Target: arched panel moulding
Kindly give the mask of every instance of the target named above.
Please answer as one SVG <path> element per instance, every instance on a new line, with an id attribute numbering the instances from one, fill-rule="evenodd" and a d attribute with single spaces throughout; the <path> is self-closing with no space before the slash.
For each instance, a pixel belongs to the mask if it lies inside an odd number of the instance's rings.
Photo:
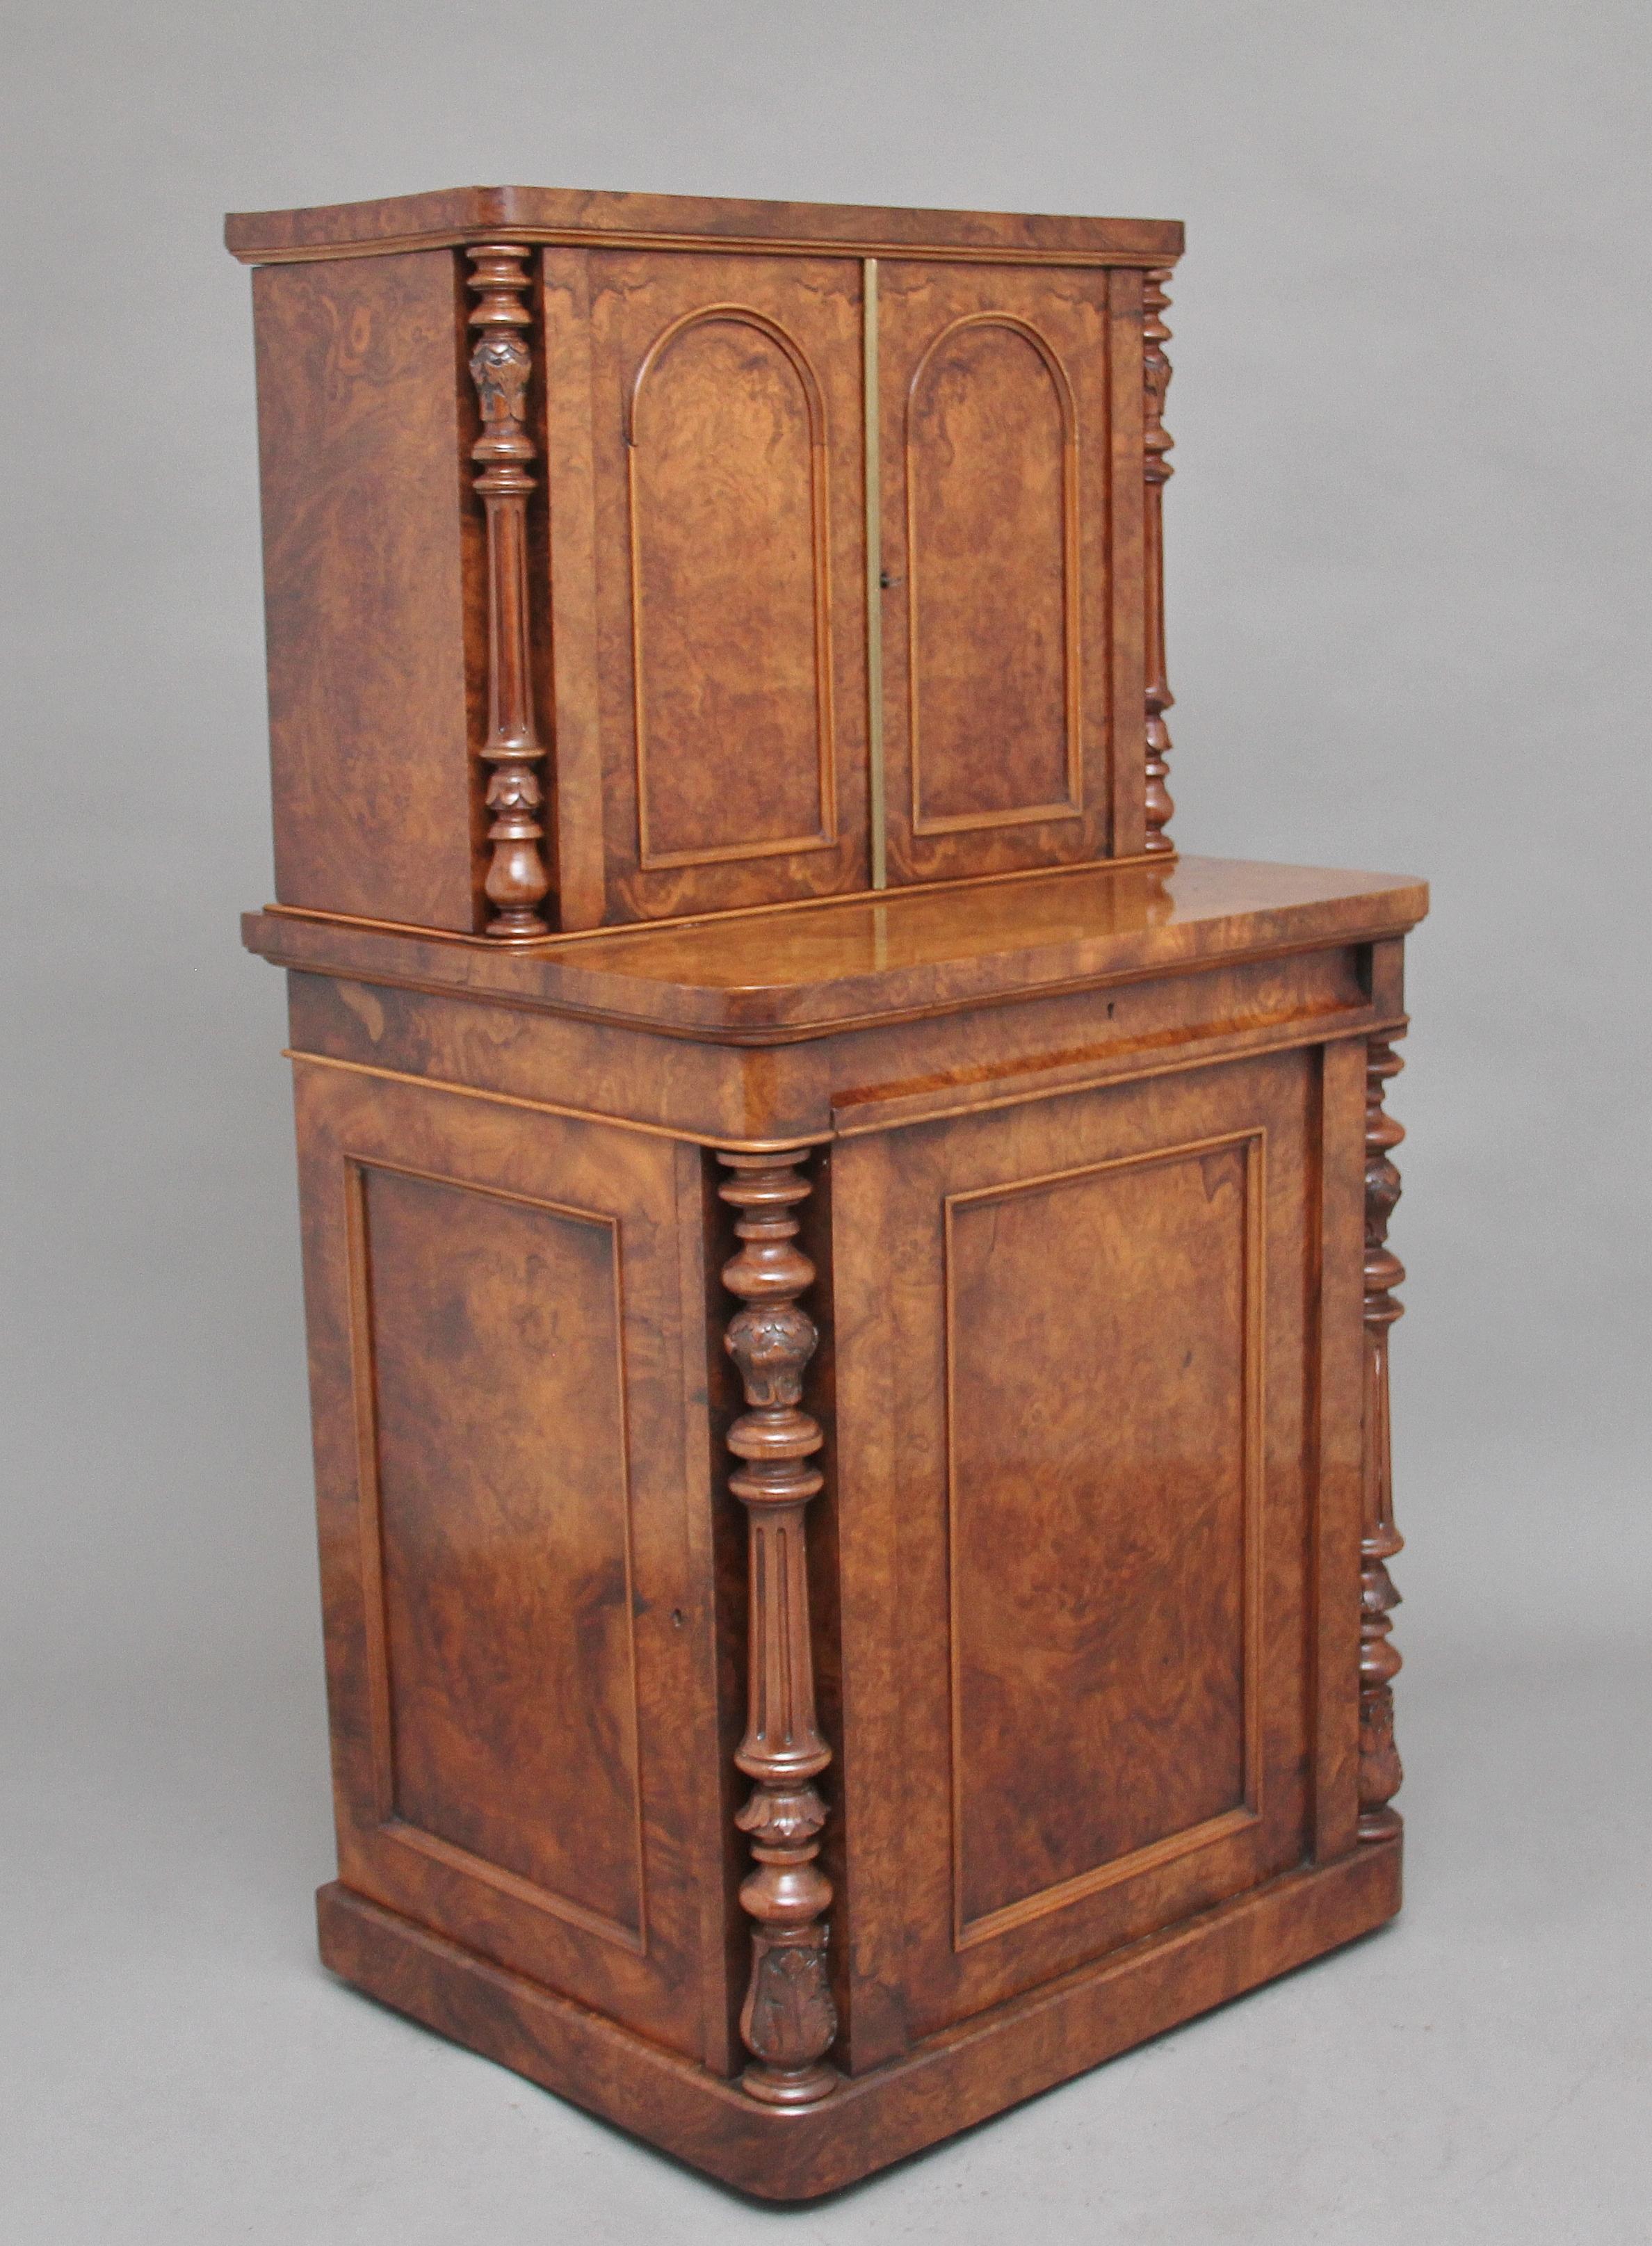
<path id="1" fill-rule="evenodd" d="M 825 402 L 806 351 L 782 325 L 747 305 L 717 303 L 681 316 L 653 341 L 637 371 L 627 405 L 628 482 L 639 865 L 649 870 L 827 848 L 836 841 L 829 500 Z"/>

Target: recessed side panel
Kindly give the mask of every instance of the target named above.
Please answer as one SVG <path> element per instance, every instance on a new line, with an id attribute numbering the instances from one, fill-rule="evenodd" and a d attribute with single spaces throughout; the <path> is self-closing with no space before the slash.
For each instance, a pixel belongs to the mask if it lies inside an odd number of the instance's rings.
<path id="1" fill-rule="evenodd" d="M 617 1224 L 612 1218 L 510 1198 L 371 1164 L 355 1167 L 361 1207 L 357 1279 L 365 1298 L 375 1430 L 376 1524 L 383 1606 L 384 1773 L 390 1811 L 406 1841 L 467 1859 L 478 1877 L 501 1875 L 554 1910 L 639 1949 L 645 1936 Z"/>
<path id="2" fill-rule="evenodd" d="M 713 1521 L 704 1359 L 684 1347 L 702 1316 L 700 1167 L 670 1140 L 309 1058 L 296 1069 L 311 1377 L 340 1876 L 350 1889 L 724 2073 L 731 2066 L 724 1928 L 738 1909 L 724 1877 L 712 1589 L 704 1555 Z"/>
<path id="3" fill-rule="evenodd" d="M 948 1199 L 947 1228 L 955 1935 L 961 1944 L 981 1940 L 1247 1822 L 1257 1809 L 1259 1738 L 1247 1700 L 1255 1684 L 1258 1535 L 1254 1424 L 1260 1396 L 1261 1138 L 1247 1135 Z"/>
<path id="4" fill-rule="evenodd" d="M 255 275 L 276 894 L 282 903 L 466 932 L 475 925 L 479 794 L 473 775 L 467 664 L 481 666 L 480 615 L 466 615 L 464 548 L 479 534 L 462 453 L 472 409 L 464 368 L 466 296 L 454 252 L 435 251 L 260 269 Z"/>

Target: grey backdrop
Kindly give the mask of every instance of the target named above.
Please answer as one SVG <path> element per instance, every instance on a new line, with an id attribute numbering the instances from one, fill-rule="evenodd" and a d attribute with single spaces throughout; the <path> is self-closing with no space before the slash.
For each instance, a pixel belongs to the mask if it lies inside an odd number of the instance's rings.
<path id="1" fill-rule="evenodd" d="M 627 2238 L 1015 2239 L 1051 2224 L 1102 2241 L 1639 2241 L 1647 2236 L 1649 2003 L 1645 1019 L 1649 15 L 1642 4 L 976 3 L 610 5 L 276 0 L 253 6 L 6 3 L 6 498 L 5 1073 L 13 1135 L 1 1641 L 7 1714 L 0 2207 L 19 2241 L 342 2243 Z M 221 213 L 486 180 L 1185 217 L 1190 245 L 1175 290 L 1169 540 L 1177 834 L 1183 848 L 1424 873 L 1438 902 L 1412 948 L 1411 1065 L 1390 1102 L 1410 1130 L 1395 1242 L 1411 1272 L 1396 1351 L 1411 1902 L 1399 1927 L 818 2211 L 762 2213 L 327 1983 L 312 1960 L 308 1892 L 330 1868 L 280 978 L 238 951 L 235 914 L 269 891 L 248 278 L 218 247 Z"/>

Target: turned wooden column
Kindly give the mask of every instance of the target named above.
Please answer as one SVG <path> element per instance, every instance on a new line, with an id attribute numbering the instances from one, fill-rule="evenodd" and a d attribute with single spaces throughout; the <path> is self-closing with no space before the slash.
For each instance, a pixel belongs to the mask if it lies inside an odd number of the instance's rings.
<path id="1" fill-rule="evenodd" d="M 537 910 L 551 887 L 541 851 L 543 795 L 538 769 L 544 753 L 535 730 L 528 616 L 527 501 L 535 484 L 526 466 L 536 454 L 525 425 L 525 400 L 532 368 L 531 351 L 518 330 L 531 324 L 532 316 L 521 300 L 530 283 L 523 266 L 530 252 L 522 247 L 493 245 L 472 248 L 471 287 L 479 296 L 469 323 L 481 330 L 468 362 L 481 409 L 482 432 L 472 453 L 479 468 L 474 485 L 486 507 L 487 535 L 489 726 L 480 757 L 492 766 L 484 801 L 493 817 L 487 833 L 493 853 L 484 889 L 493 910 L 486 932 L 495 938 L 530 937 L 546 934 L 548 924 Z"/>
<path id="2" fill-rule="evenodd" d="M 1389 1332 L 1404 1309 L 1390 1291 L 1404 1280 L 1404 1268 L 1386 1244 L 1388 1224 L 1401 1192 L 1401 1180 L 1389 1153 L 1405 1137 L 1403 1126 L 1383 1111 L 1384 1086 L 1404 1065 L 1386 1038 L 1377 1038 L 1367 1048 L 1364 1292 L 1363 1494 L 1362 1533 L 1359 1797 L 1358 1835 L 1362 1841 L 1384 1841 L 1401 1831 L 1402 1817 L 1389 1805 L 1402 1784 L 1403 1772 L 1395 1743 L 1391 1683 L 1403 1664 L 1391 1638 L 1391 1611 L 1400 1602 L 1386 1563 L 1404 1548 L 1393 1520 L 1389 1381 Z"/>
<path id="3" fill-rule="evenodd" d="M 1144 340 L 1146 523 L 1146 851 L 1154 854 L 1172 853 L 1174 847 L 1166 830 L 1175 807 L 1166 786 L 1171 739 L 1164 714 L 1174 703 L 1167 683 L 1165 638 L 1164 559 L 1162 505 L 1164 487 L 1174 472 L 1166 456 L 1174 444 L 1162 420 L 1173 368 L 1163 348 L 1173 334 L 1161 317 L 1170 301 L 1164 286 L 1174 269 L 1164 266 L 1146 274 Z"/>
<path id="4" fill-rule="evenodd" d="M 796 1246 L 796 1208 L 812 1189 L 798 1171 L 806 1150 L 769 1155 L 719 1154 L 731 1174 L 717 1190 L 740 1213 L 734 1226 L 742 1247 L 723 1270 L 724 1283 L 744 1303 L 726 1329 L 725 1345 L 739 1371 L 747 1409 L 728 1431 L 727 1446 L 742 1463 L 729 1484 L 746 1508 L 749 1525 L 748 1719 L 736 1764 L 755 1784 L 736 1821 L 749 1837 L 756 1867 L 743 1883 L 739 1900 L 753 1922 L 751 1972 L 739 2029 L 752 2059 L 742 2079 L 748 2093 L 768 2106 L 811 2106 L 833 2092 L 840 2078 L 823 2060 L 838 2029 L 826 1967 L 826 1912 L 833 1890 L 815 1861 L 826 1808 L 812 1781 L 832 1760 L 815 1718 L 804 1511 L 824 1480 L 810 1461 L 823 1442 L 819 1425 L 800 1408 L 803 1372 L 817 1345 L 817 1329 L 796 1299 L 814 1280 L 814 1267 Z"/>

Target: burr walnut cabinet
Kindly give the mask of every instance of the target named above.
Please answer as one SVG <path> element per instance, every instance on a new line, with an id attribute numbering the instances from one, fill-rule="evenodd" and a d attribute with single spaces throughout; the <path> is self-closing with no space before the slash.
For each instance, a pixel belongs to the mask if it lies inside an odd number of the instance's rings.
<path id="1" fill-rule="evenodd" d="M 255 269 L 277 891 L 245 939 L 289 976 L 339 1864 L 319 1901 L 323 1956 L 349 1982 L 750 2192 L 795 2199 L 840 2187 L 1380 1923 L 1399 1903 L 1386 1346 L 1401 1270 L 1387 1247 L 1403 939 L 1428 902 L 1412 879 L 1179 857 L 1170 841 L 1161 560 L 1172 224 L 476 189 L 229 220 L 229 247 Z"/>

